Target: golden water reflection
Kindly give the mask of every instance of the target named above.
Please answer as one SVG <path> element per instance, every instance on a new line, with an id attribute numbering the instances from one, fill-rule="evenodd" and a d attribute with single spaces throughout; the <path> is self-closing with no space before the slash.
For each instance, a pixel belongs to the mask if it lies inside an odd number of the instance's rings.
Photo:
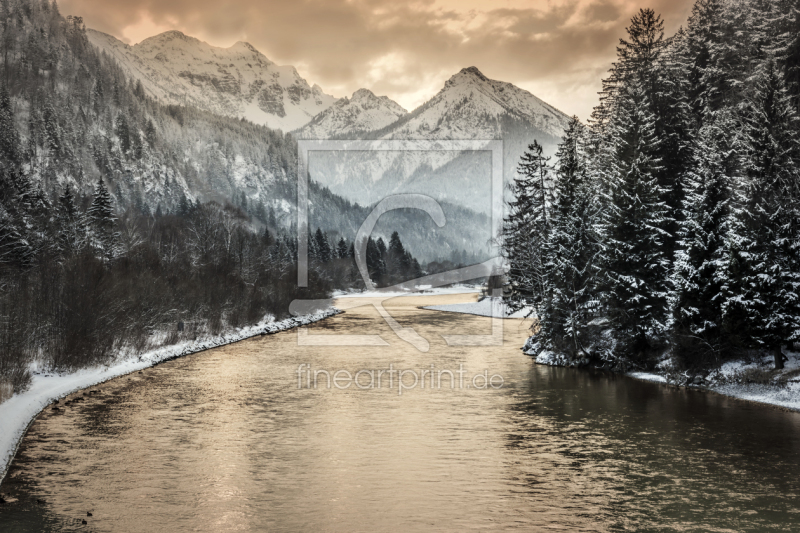
<path id="1" fill-rule="evenodd" d="M 475 295 L 394 298 L 383 305 L 403 327 L 413 327 L 431 343 L 427 354 L 398 339 L 372 306 L 358 307 L 310 327 L 307 335 L 380 334 L 389 346 L 298 346 L 296 331 L 257 338 L 190 356 L 99 386 L 60 413 L 46 410 L 33 424 L 0 491 L 18 500 L 0 507 L 0 531 L 279 531 L 539 530 L 596 531 L 619 530 L 730 531 L 793 530 L 800 483 L 800 416 L 700 392 L 679 390 L 599 373 L 536 366 L 518 350 L 528 333 L 523 321 L 504 321 L 504 346 L 447 347 L 441 334 L 491 334 L 491 319 L 431 311 L 419 307 L 469 300 Z M 397 388 L 298 388 L 298 368 L 302 363 L 315 370 L 408 369 L 457 370 L 461 364 L 469 376 L 486 371 L 504 378 L 502 389 L 411 389 L 399 396 Z"/>

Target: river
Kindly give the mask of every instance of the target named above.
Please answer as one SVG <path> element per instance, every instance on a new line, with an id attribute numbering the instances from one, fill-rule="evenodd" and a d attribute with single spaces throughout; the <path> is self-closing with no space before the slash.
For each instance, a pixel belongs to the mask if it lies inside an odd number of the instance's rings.
<path id="1" fill-rule="evenodd" d="M 372 305 L 358 308 L 308 327 L 306 341 L 320 335 L 381 335 L 388 346 L 299 346 L 297 331 L 260 337 L 178 359 L 76 394 L 62 411 L 45 410 L 32 424 L 0 489 L 8 501 L 0 507 L 0 531 L 98 531 L 121 532 L 178 531 L 410 531 L 520 530 L 611 531 L 796 531 L 800 520 L 800 415 L 696 390 L 679 389 L 599 372 L 538 366 L 520 352 L 529 325 L 519 320 L 503 320 L 503 346 L 448 346 L 440 335 L 492 333 L 489 318 L 424 310 L 420 306 L 467 301 L 475 294 L 393 298 L 384 307 L 403 327 L 412 327 L 431 344 L 426 353 L 398 338 Z M 406 371 L 401 389 L 390 369 Z M 323 372 L 340 374 L 330 388 Z"/>

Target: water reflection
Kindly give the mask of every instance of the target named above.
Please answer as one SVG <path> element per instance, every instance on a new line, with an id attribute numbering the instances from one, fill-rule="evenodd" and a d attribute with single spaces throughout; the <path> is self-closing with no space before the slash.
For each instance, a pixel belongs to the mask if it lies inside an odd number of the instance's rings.
<path id="1" fill-rule="evenodd" d="M 0 491 L 18 500 L 0 507 L 2 531 L 203 531 L 320 530 L 341 531 L 509 529 L 730 531 L 791 530 L 798 517 L 795 507 L 800 481 L 800 415 L 747 404 L 706 393 L 673 389 L 606 374 L 536 366 L 519 351 L 526 329 L 515 321 L 506 322 L 504 347 L 446 347 L 439 334 L 490 334 L 490 319 L 420 310 L 418 306 L 464 301 L 462 296 L 392 299 L 386 306 L 401 325 L 411 325 L 431 342 L 431 351 L 422 354 L 396 337 L 372 307 L 355 309 L 310 328 L 310 335 L 380 334 L 391 344 L 385 347 L 299 347 L 293 333 L 259 338 L 177 360 L 104 385 L 60 413 L 47 410 L 34 422 Z M 298 390 L 296 371 L 301 362 L 317 369 L 357 371 L 362 368 L 455 369 L 462 363 L 470 375 L 485 370 L 502 375 L 506 383 L 501 390 L 411 390 L 398 397 L 397 389 Z"/>

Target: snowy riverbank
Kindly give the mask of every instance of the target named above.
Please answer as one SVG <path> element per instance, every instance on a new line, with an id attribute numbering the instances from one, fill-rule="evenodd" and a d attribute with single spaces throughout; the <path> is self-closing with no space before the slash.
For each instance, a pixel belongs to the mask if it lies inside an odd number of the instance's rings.
<path id="1" fill-rule="evenodd" d="M 765 356 L 759 361 L 735 361 L 727 362 L 719 368 L 700 375 L 679 374 L 672 370 L 672 363 L 668 359 L 659 364 L 655 372 L 632 371 L 624 374 L 631 378 L 658 383 L 694 387 L 708 390 L 731 397 L 754 402 L 769 404 L 800 412 L 800 353 L 788 353 L 785 368 L 781 371 L 772 371 L 773 356 Z M 425 309 L 491 317 L 524 318 L 526 314 L 525 309 L 508 315 L 501 299 L 484 298 L 478 301 L 425 307 Z M 571 367 L 588 366 L 579 362 L 571 362 L 551 352 L 544 352 L 535 357 L 535 362 L 542 365 Z"/>
<path id="2" fill-rule="evenodd" d="M 410 296 L 430 296 L 479 293 L 481 290 L 481 286 L 457 284 L 452 286 L 431 288 L 430 286 L 419 286 L 413 291 L 409 289 L 401 291 L 395 290 L 381 289 L 357 291 L 344 291 L 338 290 L 333 292 L 332 299 L 343 298 L 388 298 Z"/>
<path id="3" fill-rule="evenodd" d="M 658 383 L 704 389 L 738 399 L 777 406 L 800 412 L 800 354 L 791 352 L 786 354 L 788 359 L 783 370 L 773 370 L 774 361 L 771 355 L 752 361 L 729 361 L 718 368 L 701 374 L 691 375 L 674 371 L 670 360 L 666 359 L 659 364 L 654 372 L 631 371 L 624 374 L 631 378 Z M 535 357 L 535 363 L 553 366 L 583 366 L 568 361 L 550 352 L 544 352 Z"/>
<path id="4" fill-rule="evenodd" d="M 487 317 L 516 318 L 527 318 L 530 313 L 530 309 L 522 309 L 518 311 L 509 313 L 501 298 L 486 297 L 474 302 L 429 306 L 423 309 L 475 315 Z"/>
<path id="5" fill-rule="evenodd" d="M 315 322 L 339 313 L 335 308 L 313 314 L 276 321 L 266 320 L 255 325 L 236 329 L 217 336 L 202 337 L 195 340 L 162 347 L 131 358 L 120 359 L 111 365 L 84 369 L 68 374 L 36 373 L 28 390 L 23 393 L 14 395 L 0 404 L 0 481 L 4 478 L 19 443 L 33 419 L 45 408 L 55 400 L 81 389 L 93 386 L 113 378 L 134 372 L 172 359 L 240 341 L 248 338 L 265 334 L 272 334 Z"/>

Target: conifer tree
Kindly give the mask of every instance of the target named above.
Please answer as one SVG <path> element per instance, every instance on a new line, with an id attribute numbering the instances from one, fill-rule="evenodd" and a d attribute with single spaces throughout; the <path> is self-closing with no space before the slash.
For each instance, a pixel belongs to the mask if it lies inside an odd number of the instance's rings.
<path id="1" fill-rule="evenodd" d="M 82 225 L 78 210 L 75 204 L 75 199 L 71 187 L 67 186 L 59 197 L 58 202 L 56 219 L 56 223 L 58 230 L 58 246 L 62 254 L 67 255 L 75 254 L 82 246 L 85 235 L 85 231 Z"/>
<path id="2" fill-rule="evenodd" d="M 770 62 L 756 84 L 756 92 L 746 125 L 747 139 L 744 169 L 746 173 L 739 188 L 739 201 L 735 206 L 727 244 L 725 270 L 723 274 L 723 316 L 728 334 L 738 339 L 742 347 L 770 351 L 775 355 L 775 368 L 783 368 L 782 345 L 797 338 L 800 331 L 798 312 L 800 308 L 800 272 L 797 268 L 800 263 L 798 220 L 798 187 L 800 183 L 798 141 L 798 119 L 774 63 Z"/>
<path id="3" fill-rule="evenodd" d="M 545 271 L 549 290 L 540 313 L 539 347 L 566 353 L 572 358 L 586 354 L 589 342 L 588 324 L 591 319 L 599 281 L 597 274 L 598 266 L 596 262 L 600 244 L 596 226 L 598 210 L 593 184 L 588 174 L 580 146 L 583 127 L 575 116 L 570 122 L 557 152 L 555 170 L 555 198 L 551 211 L 551 228 L 547 248 Z"/>
<path id="4" fill-rule="evenodd" d="M 13 167 L 21 163 L 20 142 L 19 134 L 15 125 L 11 101 L 5 84 L 0 87 L 0 165 L 8 165 Z"/>
<path id="5" fill-rule="evenodd" d="M 44 106 L 42 118 L 46 147 L 50 156 L 53 160 L 58 160 L 63 152 L 62 139 L 62 133 L 58 121 L 56 112 L 52 104 L 49 102 Z"/>
<path id="6" fill-rule="evenodd" d="M 530 305 L 540 305 L 545 297 L 546 290 L 544 268 L 545 260 L 544 253 L 550 227 L 550 210 L 553 192 L 551 170 L 548 164 L 549 158 L 544 157 L 541 145 L 535 140 L 523 155 L 517 170 L 517 174 L 511 186 L 512 199 L 508 204 L 508 214 L 504 221 L 503 232 L 503 248 L 508 267 L 508 275 L 510 290 L 507 300 L 510 309 L 517 309 Z"/>
<path id="7" fill-rule="evenodd" d="M 321 229 L 317 228 L 314 238 L 316 246 L 318 260 L 323 263 L 327 263 L 331 261 L 332 257 L 332 253 L 327 234 L 323 233 Z"/>
<path id="8" fill-rule="evenodd" d="M 344 238 L 345 237 L 341 237 L 337 244 L 337 258 L 344 258 L 348 257 L 348 247 L 347 243 Z"/>
<path id="9" fill-rule="evenodd" d="M 383 284 L 386 274 L 386 267 L 381 250 L 376 241 L 369 237 L 367 241 L 366 254 L 366 261 L 370 278 L 377 284 Z M 379 242 L 383 242 L 380 238 Z"/>
<path id="10" fill-rule="evenodd" d="M 617 141 L 613 164 L 615 173 L 610 184 L 610 196 L 604 231 L 603 267 L 605 272 L 604 301 L 614 328 L 620 353 L 645 364 L 653 350 L 664 343 L 667 330 L 669 260 L 665 256 L 663 243 L 665 236 L 663 227 L 667 212 L 657 180 L 659 162 L 654 156 L 658 149 L 658 140 L 655 135 L 654 120 L 644 89 L 640 84 L 631 83 L 620 92 L 617 114 L 613 120 L 612 133 Z"/>
<path id="11" fill-rule="evenodd" d="M 33 194 L 27 177 L 17 169 L 0 165 L 0 266 L 4 267 L 23 268 L 28 266 L 34 258 L 35 251 L 28 236 L 30 224 L 30 214 Z"/>
<path id="12" fill-rule="evenodd" d="M 320 253 L 319 246 L 318 242 L 316 238 L 316 234 L 309 232 L 308 235 L 307 245 L 308 255 L 309 259 L 313 261 L 320 261 Z"/>
<path id="13" fill-rule="evenodd" d="M 131 134 L 127 119 L 123 113 L 120 113 L 117 117 L 115 125 L 115 133 L 118 137 L 123 154 L 127 154 L 131 148 Z"/>
<path id="14" fill-rule="evenodd" d="M 91 243 L 93 247 L 100 256 L 107 260 L 114 259 L 117 236 L 114 230 L 116 219 L 114 212 L 113 200 L 103 180 L 101 178 L 97 184 L 92 202 L 86 214 L 88 225 L 91 231 Z"/>
<path id="15" fill-rule="evenodd" d="M 409 271 L 411 267 L 411 262 L 401 241 L 398 232 L 394 231 L 391 236 L 389 246 L 386 255 L 386 260 L 388 273 L 392 282 L 399 282 Z"/>
<path id="16" fill-rule="evenodd" d="M 719 362 L 726 341 L 722 328 L 721 285 L 719 268 L 722 263 L 726 234 L 732 183 L 739 170 L 738 138 L 729 134 L 733 130 L 729 113 L 719 113 L 709 118 L 698 134 L 695 152 L 695 170 L 684 175 L 683 215 L 678 232 L 678 249 L 673 271 L 674 296 L 672 301 L 674 353 L 683 366 L 698 367 Z"/>
<path id="17" fill-rule="evenodd" d="M 156 139 L 156 132 L 154 124 L 151 119 L 148 119 L 146 124 L 145 131 L 145 138 L 148 145 L 152 150 L 155 147 Z"/>

